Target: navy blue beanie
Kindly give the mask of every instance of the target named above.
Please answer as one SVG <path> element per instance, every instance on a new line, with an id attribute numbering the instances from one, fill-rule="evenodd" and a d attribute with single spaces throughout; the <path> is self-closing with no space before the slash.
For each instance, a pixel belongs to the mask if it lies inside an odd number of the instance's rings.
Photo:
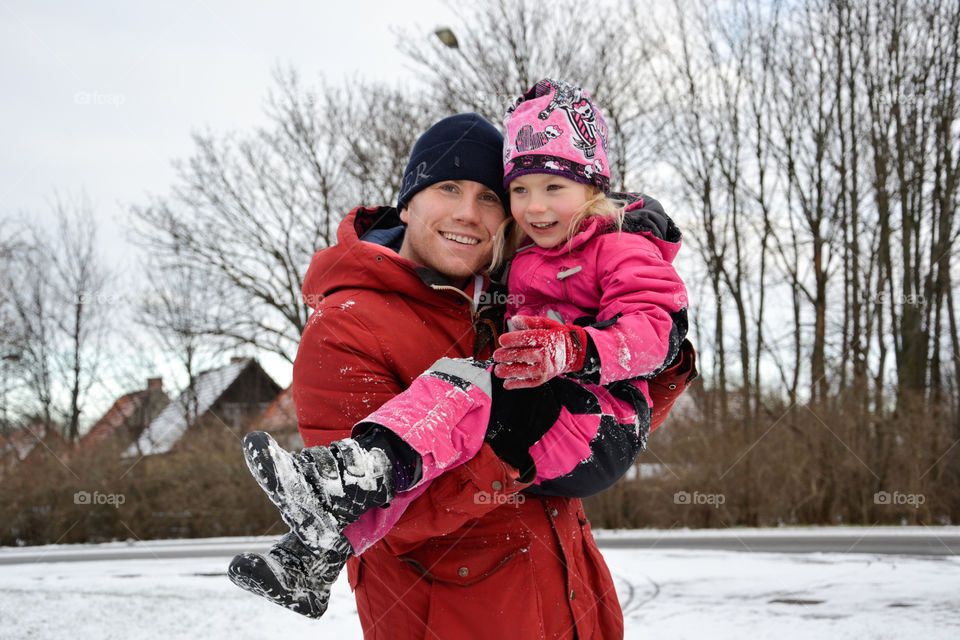
<path id="1" fill-rule="evenodd" d="M 468 180 L 480 183 L 494 191 L 506 210 L 508 203 L 503 184 L 503 137 L 491 123 L 475 112 L 450 116 L 431 126 L 416 142 L 404 173 L 397 205 L 397 209 L 403 209 L 414 195 L 428 186 L 447 180 Z"/>

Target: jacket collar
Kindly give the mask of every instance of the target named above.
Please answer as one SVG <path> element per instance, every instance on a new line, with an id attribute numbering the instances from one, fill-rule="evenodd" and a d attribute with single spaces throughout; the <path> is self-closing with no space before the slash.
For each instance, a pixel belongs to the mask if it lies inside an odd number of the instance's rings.
<path id="1" fill-rule="evenodd" d="M 387 292 L 399 292 L 435 305 L 441 303 L 436 294 L 443 292 L 465 299 L 472 304 L 474 309 L 488 282 L 485 275 L 475 277 L 465 289 L 454 285 L 446 276 L 416 264 L 400 256 L 397 251 L 402 243 L 405 228 L 395 207 L 358 207 L 345 217 L 337 231 L 337 245 L 316 252 L 304 279 L 303 292 L 305 300 L 321 300 L 335 290 L 347 288 L 369 289 Z"/>

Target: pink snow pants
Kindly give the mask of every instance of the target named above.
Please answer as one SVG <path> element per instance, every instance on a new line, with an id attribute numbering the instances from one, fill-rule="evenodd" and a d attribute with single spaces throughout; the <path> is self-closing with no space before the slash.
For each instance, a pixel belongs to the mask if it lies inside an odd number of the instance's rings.
<path id="1" fill-rule="evenodd" d="M 422 475 L 417 484 L 396 496 L 387 507 L 369 510 L 343 531 L 357 554 L 361 553 L 383 537 L 400 518 L 408 505 L 425 491 L 431 481 L 447 470 L 465 463 L 478 453 L 484 441 L 491 413 L 492 365 L 468 359 L 443 358 L 418 377 L 406 391 L 387 402 L 358 425 L 356 429 L 372 423 L 388 428 L 410 445 L 422 457 Z M 599 429 L 600 413 L 614 416 L 619 423 L 634 424 L 638 420 L 634 406 L 613 396 L 603 386 L 583 384 L 598 399 L 598 415 L 572 415 L 565 408 L 547 433 L 529 450 L 537 469 L 537 483 L 562 476 L 592 455 L 591 444 Z"/>

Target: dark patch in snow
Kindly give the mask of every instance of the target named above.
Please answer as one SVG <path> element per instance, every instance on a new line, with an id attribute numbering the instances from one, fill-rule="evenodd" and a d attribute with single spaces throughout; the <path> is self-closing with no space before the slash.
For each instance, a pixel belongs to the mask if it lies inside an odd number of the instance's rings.
<path id="1" fill-rule="evenodd" d="M 628 617 L 632 614 L 641 610 L 647 604 L 657 598 L 660 594 L 660 585 L 654 581 L 648 576 L 642 576 L 649 583 L 649 587 L 635 584 L 630 580 L 618 575 L 614 575 L 614 579 L 616 583 L 617 594 L 621 594 L 621 607 L 624 617 Z"/>

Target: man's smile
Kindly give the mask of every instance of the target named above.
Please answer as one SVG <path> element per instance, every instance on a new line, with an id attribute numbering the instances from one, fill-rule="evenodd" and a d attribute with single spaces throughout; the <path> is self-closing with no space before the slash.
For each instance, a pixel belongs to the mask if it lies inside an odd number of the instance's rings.
<path id="1" fill-rule="evenodd" d="M 480 240 L 474 237 L 451 233 L 449 232 L 440 231 L 439 233 L 446 239 L 465 245 L 474 245 L 479 244 Z"/>

